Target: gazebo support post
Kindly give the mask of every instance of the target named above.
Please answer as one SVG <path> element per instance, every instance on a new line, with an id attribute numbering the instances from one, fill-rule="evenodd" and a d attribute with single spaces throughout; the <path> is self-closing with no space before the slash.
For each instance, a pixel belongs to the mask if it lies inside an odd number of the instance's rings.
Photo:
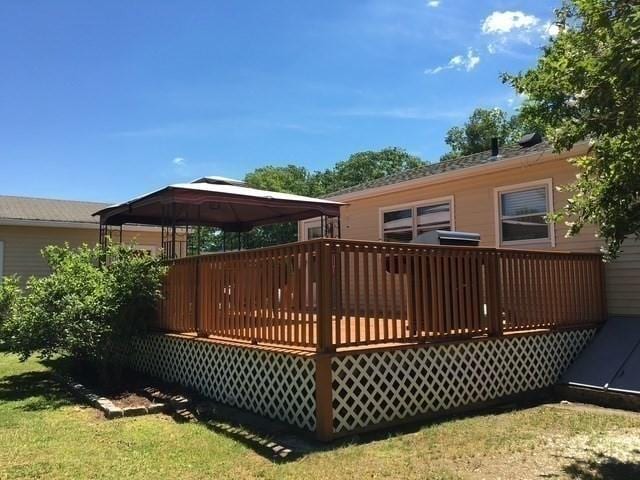
<path id="1" fill-rule="evenodd" d="M 201 252 L 201 226 L 200 228 L 201 221 L 201 205 L 199 204 L 197 208 L 197 217 L 196 238 L 196 255 L 200 256 Z M 188 242 L 188 237 L 187 240 Z"/>
<path id="2" fill-rule="evenodd" d="M 176 238 L 176 227 L 175 204 L 173 204 L 172 207 L 171 231 L 171 258 L 174 259 L 176 258 L 175 250 Z"/>

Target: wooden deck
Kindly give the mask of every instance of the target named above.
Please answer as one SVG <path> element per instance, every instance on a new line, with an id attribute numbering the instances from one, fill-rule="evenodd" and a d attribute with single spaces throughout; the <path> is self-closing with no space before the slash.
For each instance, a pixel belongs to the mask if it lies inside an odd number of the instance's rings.
<path id="1" fill-rule="evenodd" d="M 196 332 L 200 335 L 266 345 L 280 345 L 304 350 L 329 351 L 353 347 L 427 342 L 501 335 L 509 332 L 591 325 L 605 320 L 605 310 L 602 261 L 599 255 L 464 247 L 450 247 L 322 239 L 256 250 L 190 257 L 173 261 L 164 286 L 164 297 L 155 328 L 172 332 Z"/>

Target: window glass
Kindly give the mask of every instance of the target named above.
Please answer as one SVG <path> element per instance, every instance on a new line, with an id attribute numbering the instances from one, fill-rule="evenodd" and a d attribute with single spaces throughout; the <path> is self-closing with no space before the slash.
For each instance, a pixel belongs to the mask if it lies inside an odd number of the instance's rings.
<path id="1" fill-rule="evenodd" d="M 444 203 L 420 205 L 414 207 L 387 211 L 383 213 L 383 240 L 395 242 L 411 242 L 418 235 L 433 230 L 451 230 L 451 206 L 449 202 Z"/>
<path id="2" fill-rule="evenodd" d="M 500 194 L 502 241 L 532 240 L 549 238 L 549 225 L 544 221 L 547 213 L 547 188 L 543 186 L 530 189 L 513 192 L 505 192 Z"/>
<path id="3" fill-rule="evenodd" d="M 530 214 L 547 214 L 547 200 L 546 187 L 542 186 L 529 190 L 502 193 L 502 215 L 506 217 L 509 216 L 520 216 Z"/>
<path id="4" fill-rule="evenodd" d="M 407 243 L 412 241 L 413 237 L 412 230 L 405 230 L 407 231 L 385 232 L 384 235 L 384 241 L 395 242 Z"/>
<path id="5" fill-rule="evenodd" d="M 321 226 L 314 226 L 307 228 L 307 239 L 310 240 L 323 237 L 322 236 L 322 231 Z"/>
<path id="6" fill-rule="evenodd" d="M 450 230 L 451 228 L 450 204 L 448 202 L 441 204 L 417 207 L 417 233 L 419 234 L 434 230 Z"/>
<path id="7" fill-rule="evenodd" d="M 383 217 L 383 233 L 385 241 L 398 242 L 410 242 L 413 238 L 413 213 L 412 209 L 401 209 L 392 211 L 384 212 Z"/>

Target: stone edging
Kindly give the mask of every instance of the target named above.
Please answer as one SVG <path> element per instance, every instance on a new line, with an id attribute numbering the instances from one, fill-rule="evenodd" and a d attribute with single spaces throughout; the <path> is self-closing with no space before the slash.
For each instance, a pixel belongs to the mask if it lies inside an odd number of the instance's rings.
<path id="1" fill-rule="evenodd" d="M 99 396 L 81 384 L 68 377 L 54 373 L 54 377 L 68 388 L 74 395 L 90 404 L 92 406 L 102 411 L 107 419 L 127 417 L 159 413 L 167 411 L 168 407 L 166 403 L 154 403 L 148 407 L 144 406 L 140 406 L 120 408 L 113 404 L 108 398 Z"/>

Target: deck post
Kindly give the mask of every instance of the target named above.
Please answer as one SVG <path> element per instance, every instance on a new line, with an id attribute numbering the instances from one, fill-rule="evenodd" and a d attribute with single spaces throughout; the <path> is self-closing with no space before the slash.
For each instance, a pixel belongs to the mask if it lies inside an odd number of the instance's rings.
<path id="1" fill-rule="evenodd" d="M 486 289 L 487 295 L 486 299 L 487 303 L 488 333 L 489 336 L 498 336 L 502 335 L 502 322 L 500 308 L 500 293 L 499 270 L 499 255 L 496 250 L 487 254 L 486 261 Z"/>
<path id="2" fill-rule="evenodd" d="M 333 354 L 321 354 L 315 357 L 316 409 L 316 438 L 321 441 L 329 441 L 334 437 L 333 426 L 332 385 L 331 364 Z"/>
<path id="3" fill-rule="evenodd" d="M 198 256 L 193 259 L 195 263 L 194 272 L 195 272 L 194 291 L 194 309 L 196 333 L 198 337 L 206 337 L 208 336 L 204 328 L 200 303 L 201 294 L 200 269 L 200 257 Z"/>
<path id="4" fill-rule="evenodd" d="M 321 352 L 331 352 L 336 350 L 332 340 L 331 289 L 331 247 L 329 243 L 323 240 L 319 245 L 318 255 L 319 269 L 319 277 L 317 280 L 317 350 Z"/>

